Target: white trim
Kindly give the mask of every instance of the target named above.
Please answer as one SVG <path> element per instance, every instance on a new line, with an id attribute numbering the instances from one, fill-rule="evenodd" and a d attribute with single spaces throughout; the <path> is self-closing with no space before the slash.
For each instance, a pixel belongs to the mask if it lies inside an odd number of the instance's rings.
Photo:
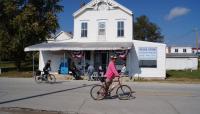
<path id="1" fill-rule="evenodd" d="M 116 50 L 127 49 L 131 49 L 133 45 L 133 43 L 131 42 L 101 42 L 95 43 L 97 42 L 89 42 L 85 43 L 75 42 L 66 42 L 62 43 L 45 43 L 37 44 L 32 46 L 26 47 L 24 51 L 51 51 L 68 50 Z"/>
<path id="2" fill-rule="evenodd" d="M 90 9 L 95 9 L 96 4 L 99 4 L 97 3 L 102 2 L 102 0 L 96 0 L 92 0 L 92 1 L 88 3 L 84 6 L 75 12 L 73 14 L 74 17 L 76 17 L 85 11 L 85 10 Z M 108 1 L 103 0 L 104 1 L 107 2 L 113 6 L 113 8 L 119 8 L 123 11 L 129 14 L 129 15 L 133 15 L 133 12 L 127 8 L 113 0 L 106 0 Z"/>

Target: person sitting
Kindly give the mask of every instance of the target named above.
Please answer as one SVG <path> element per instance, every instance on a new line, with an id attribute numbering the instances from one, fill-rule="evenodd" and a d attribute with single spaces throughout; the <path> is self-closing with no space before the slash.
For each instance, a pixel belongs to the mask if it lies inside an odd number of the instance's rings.
<path id="1" fill-rule="evenodd" d="M 73 76 L 76 80 L 80 80 L 81 79 L 79 70 L 77 69 L 74 62 L 73 61 L 70 65 L 70 71 L 71 71 Z"/>
<path id="2" fill-rule="evenodd" d="M 105 74 L 104 73 L 102 66 L 100 65 L 98 68 L 98 76 L 101 77 Z"/>
<path id="3" fill-rule="evenodd" d="M 114 78 L 117 77 L 119 77 L 119 73 L 117 71 L 115 64 L 117 57 L 115 56 L 111 56 L 111 60 L 110 61 L 105 75 L 106 77 L 105 88 L 106 96 L 109 96 L 110 94 L 108 92 L 109 87 L 112 83 Z"/>
<path id="4" fill-rule="evenodd" d="M 126 64 L 123 64 L 123 66 L 120 73 L 122 75 L 128 75 L 128 70 L 127 72 Z"/>
<path id="5" fill-rule="evenodd" d="M 49 73 L 49 72 L 51 69 L 51 60 L 48 60 L 43 69 L 44 74 L 43 75 L 44 78 L 47 79 L 47 77 Z"/>

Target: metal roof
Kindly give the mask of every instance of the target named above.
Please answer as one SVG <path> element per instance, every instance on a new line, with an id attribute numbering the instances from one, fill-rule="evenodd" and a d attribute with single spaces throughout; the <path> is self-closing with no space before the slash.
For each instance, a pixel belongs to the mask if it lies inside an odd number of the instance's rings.
<path id="1" fill-rule="evenodd" d="M 198 58 L 198 56 L 194 54 L 190 53 L 169 53 L 171 54 L 166 54 L 166 58 Z"/>
<path id="2" fill-rule="evenodd" d="M 28 51 L 51 51 L 68 50 L 114 50 L 131 49 L 133 45 L 133 43 L 131 42 L 61 42 L 57 43 L 44 43 L 38 44 L 24 48 L 26 49 L 23 50 Z"/>

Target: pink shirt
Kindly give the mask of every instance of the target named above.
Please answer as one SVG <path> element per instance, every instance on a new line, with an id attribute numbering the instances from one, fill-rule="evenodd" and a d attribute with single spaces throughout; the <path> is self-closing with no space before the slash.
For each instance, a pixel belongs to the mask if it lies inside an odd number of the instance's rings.
<path id="1" fill-rule="evenodd" d="M 116 69 L 115 64 L 113 61 L 110 61 L 110 62 L 107 69 L 106 74 L 105 74 L 108 79 L 112 79 L 116 76 L 119 76 L 119 74 Z"/>

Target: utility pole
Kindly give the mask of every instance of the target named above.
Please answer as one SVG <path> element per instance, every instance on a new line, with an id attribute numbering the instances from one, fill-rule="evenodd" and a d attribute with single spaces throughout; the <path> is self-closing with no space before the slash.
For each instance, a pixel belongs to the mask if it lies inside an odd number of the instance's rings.
<path id="1" fill-rule="evenodd" d="M 198 28 L 194 28 L 194 32 L 196 33 L 196 49 L 197 49 L 196 53 L 198 54 L 199 43 L 198 36 Z"/>

